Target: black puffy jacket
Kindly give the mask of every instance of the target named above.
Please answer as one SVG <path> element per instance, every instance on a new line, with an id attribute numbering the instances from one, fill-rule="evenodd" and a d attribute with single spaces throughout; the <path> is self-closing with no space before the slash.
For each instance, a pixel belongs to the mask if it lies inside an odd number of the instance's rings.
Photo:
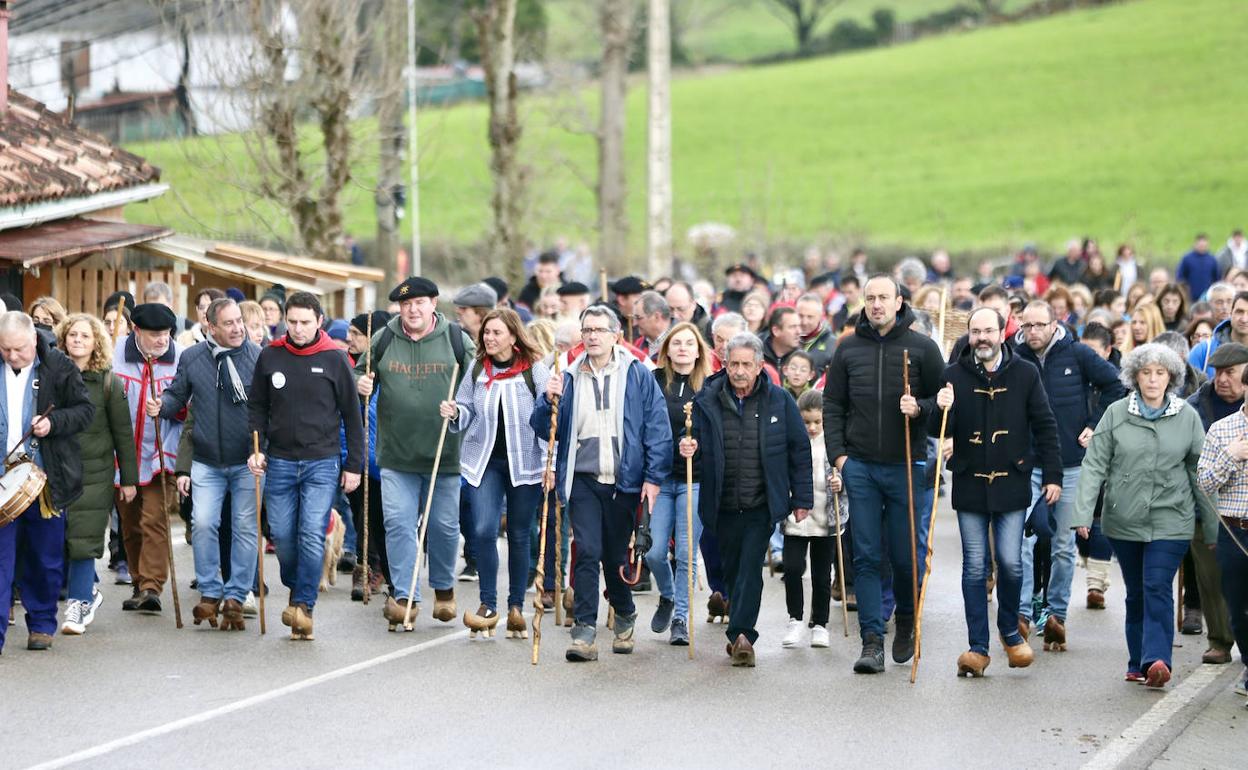
<path id="1" fill-rule="evenodd" d="M 51 423 L 51 431 L 42 439 L 31 438 L 30 446 L 39 450 L 48 480 L 52 505 L 58 509 L 66 508 L 81 496 L 83 489 L 83 468 L 78 437 L 91 423 L 94 417 L 95 409 L 77 366 L 64 354 L 49 345 L 44 336 L 38 336 L 36 346 L 37 356 L 40 361 L 36 399 L 36 412 L 41 415 L 51 406 L 55 407 L 48 418 Z"/>
<path id="2" fill-rule="evenodd" d="M 932 339 L 910 328 L 915 317 L 908 304 L 903 303 L 895 324 L 882 338 L 870 324 L 865 313 L 859 315 L 854 334 L 844 338 L 837 347 L 828 368 L 824 397 L 824 433 L 829 463 L 842 456 L 878 463 L 905 463 L 904 417 L 898 405 L 903 394 L 903 359 L 905 351 L 909 352 L 911 394 L 919 401 L 920 415 L 909 422 L 913 456 L 920 460 L 925 458 L 926 420 L 935 408 L 934 398 L 940 387 L 945 364 L 939 348 Z"/>

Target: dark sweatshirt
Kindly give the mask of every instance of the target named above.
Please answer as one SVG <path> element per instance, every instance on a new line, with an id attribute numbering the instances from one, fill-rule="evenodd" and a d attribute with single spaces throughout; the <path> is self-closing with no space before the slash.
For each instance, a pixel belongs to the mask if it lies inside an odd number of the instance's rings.
<path id="1" fill-rule="evenodd" d="M 686 464 L 679 451 L 680 442 L 685 436 L 685 421 L 684 404 L 692 402 L 695 392 L 690 385 L 688 375 L 675 374 L 670 388 L 667 383 L 666 372 L 662 369 L 656 369 L 654 374 L 665 399 L 673 439 L 672 476 L 679 483 L 684 483 L 686 476 Z M 695 454 L 693 460 L 693 482 L 700 483 L 701 469 L 700 448 Z M 692 438 L 698 439 L 697 429 L 691 431 Z"/>
<path id="2" fill-rule="evenodd" d="M 338 457 L 340 452 L 339 432 L 340 424 L 345 426 L 347 442 L 347 459 L 343 470 L 358 473 L 363 469 L 364 447 L 360 402 L 346 353 L 335 346 L 323 330 L 319 330 L 313 342 L 301 348 L 281 337 L 262 350 L 257 360 L 249 395 L 250 428 L 259 432 L 270 456 L 287 460 L 318 460 Z"/>

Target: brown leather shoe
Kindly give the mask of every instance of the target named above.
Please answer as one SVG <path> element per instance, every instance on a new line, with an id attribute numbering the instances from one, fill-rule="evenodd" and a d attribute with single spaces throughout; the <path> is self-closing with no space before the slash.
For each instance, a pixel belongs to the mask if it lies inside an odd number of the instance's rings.
<path id="1" fill-rule="evenodd" d="M 730 645 L 729 652 L 734 667 L 755 667 L 755 653 L 753 647 L 744 634 L 740 634 L 732 645 Z"/>
<path id="2" fill-rule="evenodd" d="M 1202 663 L 1207 664 L 1228 664 L 1232 662 L 1232 657 L 1230 651 L 1214 647 L 1211 647 L 1202 654 Z"/>
<path id="3" fill-rule="evenodd" d="M 1008 664 L 1010 668 L 1025 668 L 1031 665 L 1034 659 L 1034 652 L 1027 641 L 1011 646 L 1007 644 L 1003 637 L 1001 642 L 1007 654 L 1008 660 Z"/>
<path id="4" fill-rule="evenodd" d="M 708 618 L 707 623 L 714 623 L 717 619 L 722 622 L 726 622 L 729 609 L 729 605 L 727 599 L 719 592 L 717 591 L 712 593 L 708 600 L 707 604 Z"/>
<path id="5" fill-rule="evenodd" d="M 40 633 L 30 633 L 28 637 L 27 650 L 44 651 L 51 649 L 53 639 L 50 634 Z"/>
<path id="6" fill-rule="evenodd" d="M 1048 619 L 1043 630 L 1044 638 L 1044 649 L 1048 651 L 1064 651 L 1067 649 L 1065 627 L 1063 622 L 1056 615 L 1051 615 Z"/>
<path id="7" fill-rule="evenodd" d="M 980 654 L 969 650 L 960 655 L 957 662 L 958 677 L 967 676 L 974 678 L 982 677 L 986 668 L 990 662 L 989 656 Z"/>
<path id="8" fill-rule="evenodd" d="M 1096 589 L 1089 589 L 1087 593 L 1086 605 L 1087 609 L 1096 610 L 1101 610 L 1105 609 L 1105 599 L 1103 591 Z"/>
<path id="9" fill-rule="evenodd" d="M 1025 642 L 1029 641 L 1031 630 L 1030 622 L 1027 618 L 1020 617 L 1018 621 L 1018 629 Z"/>

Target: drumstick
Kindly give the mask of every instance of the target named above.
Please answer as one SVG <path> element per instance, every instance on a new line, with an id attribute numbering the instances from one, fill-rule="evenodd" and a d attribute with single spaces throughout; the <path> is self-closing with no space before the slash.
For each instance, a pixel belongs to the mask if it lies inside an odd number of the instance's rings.
<path id="1" fill-rule="evenodd" d="M 34 430 L 34 426 L 39 420 L 47 418 L 54 409 L 54 405 L 50 404 L 45 411 L 33 420 L 31 425 L 19 440 L 13 449 L 6 455 L 4 459 L 6 466 L 10 457 L 21 447 L 22 447 L 31 436 Z"/>

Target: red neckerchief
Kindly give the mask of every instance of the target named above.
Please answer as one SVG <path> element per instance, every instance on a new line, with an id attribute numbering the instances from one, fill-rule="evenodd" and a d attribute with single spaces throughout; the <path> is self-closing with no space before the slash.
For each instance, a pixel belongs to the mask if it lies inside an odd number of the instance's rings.
<path id="1" fill-rule="evenodd" d="M 531 367 L 531 362 L 523 357 L 518 357 L 509 368 L 501 371 L 495 372 L 492 358 L 486 356 L 483 360 L 483 370 L 487 378 L 485 384 L 485 388 L 487 391 L 493 382 L 511 378 L 527 370 Z"/>
<path id="2" fill-rule="evenodd" d="M 271 346 L 284 348 L 292 354 L 302 356 L 309 356 L 320 352 L 340 350 L 330 337 L 322 330 L 317 330 L 317 336 L 313 342 L 304 347 L 298 347 L 293 343 L 289 341 L 287 335 L 279 337 L 271 342 Z"/>

